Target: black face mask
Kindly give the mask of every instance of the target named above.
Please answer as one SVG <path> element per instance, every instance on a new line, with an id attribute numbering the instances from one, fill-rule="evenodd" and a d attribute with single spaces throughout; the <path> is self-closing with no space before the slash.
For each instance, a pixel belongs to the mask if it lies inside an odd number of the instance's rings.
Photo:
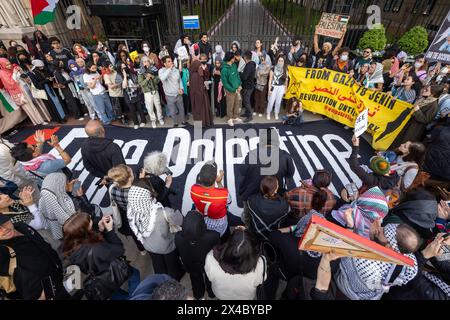
<path id="1" fill-rule="evenodd" d="M 207 64 L 207 61 L 201 61 L 202 64 L 205 65 Z"/>

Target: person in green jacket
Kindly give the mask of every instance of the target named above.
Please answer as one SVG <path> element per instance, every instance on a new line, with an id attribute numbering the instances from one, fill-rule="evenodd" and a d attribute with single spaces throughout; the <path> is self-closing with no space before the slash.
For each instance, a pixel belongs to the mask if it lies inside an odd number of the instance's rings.
<path id="1" fill-rule="evenodd" d="M 240 76 L 235 62 L 235 54 L 232 52 L 227 52 L 225 55 L 221 73 L 221 79 L 226 95 L 227 108 L 228 124 L 233 127 L 235 122 L 243 122 L 239 117 L 239 95 L 242 88 Z"/>
<path id="2" fill-rule="evenodd" d="M 151 123 L 153 128 L 156 128 L 156 119 L 154 111 L 154 107 L 156 109 L 157 117 L 160 125 L 164 125 L 161 106 L 160 98 L 158 90 L 158 83 L 160 82 L 160 78 L 158 76 L 158 71 L 153 62 L 149 57 L 145 56 L 141 60 L 141 68 L 139 71 L 138 82 L 142 89 L 144 96 L 146 108 L 150 117 Z"/>

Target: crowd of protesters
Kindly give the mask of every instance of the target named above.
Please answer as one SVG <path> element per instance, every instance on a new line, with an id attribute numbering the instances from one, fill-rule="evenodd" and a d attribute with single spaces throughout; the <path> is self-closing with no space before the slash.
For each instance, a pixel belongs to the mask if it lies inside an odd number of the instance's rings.
<path id="1" fill-rule="evenodd" d="M 89 202 L 81 185 L 66 166 L 73 160 L 54 135 L 47 143 L 59 153 L 59 158 L 42 151 L 46 140 L 42 131 L 36 131 L 33 145 L 24 142 L 14 145 L 3 139 L 0 143 L 0 292 L 8 299 L 94 299 L 140 300 L 217 298 L 222 299 L 308 299 L 319 300 L 350 299 L 354 300 L 415 299 L 448 300 L 450 296 L 450 156 L 450 105 L 448 67 L 438 63 L 429 64 L 422 54 L 409 63 L 406 54 L 393 47 L 387 48 L 381 60 L 374 57 L 371 48 L 365 48 L 361 56 L 354 56 L 349 48 L 342 47 L 345 34 L 334 48 L 328 41 L 319 46 L 319 35 L 315 35 L 312 51 L 304 48 L 300 39 L 295 39 L 290 48 L 281 51 L 275 44 L 267 51 L 257 39 L 254 49 L 243 52 L 236 40 L 228 51 L 217 45 L 214 52 L 205 33 L 196 44 L 184 34 L 173 48 L 166 44 L 158 54 L 145 41 L 142 46 L 144 56 L 134 60 L 123 45 L 114 55 L 101 42 L 93 51 L 76 43 L 71 50 L 62 47 L 58 39 L 36 30 L 34 40 L 27 41 L 28 50 L 16 44 L 0 53 L 0 77 L 5 93 L 27 113 L 34 124 L 65 121 L 71 116 L 81 120 L 90 117 L 85 129 L 88 138 L 80 150 L 87 171 L 99 180 L 98 187 L 108 187 L 112 214 Z M 183 213 L 170 199 L 175 192 L 167 154 L 158 151 L 145 156 L 143 169 L 137 172 L 127 165 L 119 147 L 105 136 L 106 126 L 115 121 L 132 122 L 135 129 L 145 126 L 148 116 L 153 128 L 165 124 L 165 114 L 172 118 L 174 126 L 186 125 L 190 115 L 207 127 L 213 125 L 214 117 L 226 117 L 229 126 L 264 116 L 292 125 L 302 125 L 302 102 L 294 98 L 287 102 L 286 115 L 281 115 L 282 100 L 289 80 L 287 65 L 315 68 L 326 68 L 349 74 L 365 87 L 386 92 L 395 98 L 414 104 L 412 116 L 389 150 L 376 152 L 368 163 L 359 163 L 359 138 L 353 136 L 348 165 L 363 184 L 349 184 L 337 194 L 332 193 L 332 173 L 322 169 L 306 180 L 292 181 L 295 169 L 291 155 L 282 149 L 273 128 L 260 135 L 258 148 L 247 155 L 236 187 L 241 214 L 237 217 L 227 210 L 232 198 L 224 181 L 224 172 L 213 160 L 204 163 L 191 190 L 192 210 Z M 313 216 L 323 218 L 413 260 L 412 266 L 339 255 L 331 250 L 325 253 L 298 250 L 298 244 Z M 140 281 L 142 271 L 127 262 L 123 241 L 129 237 L 142 256 L 149 256 L 154 274 Z M 69 265 L 78 267 L 87 276 L 81 291 L 71 290 L 63 278 Z M 278 168 L 274 175 L 262 175 L 262 169 L 268 164 L 259 159 L 260 154 L 270 155 Z M 179 282 L 189 274 L 192 293 Z M 210 89 L 214 100 L 215 116 L 210 105 Z M 120 288 L 127 281 L 128 292 Z M 115 278 L 106 276 L 115 271 Z M 287 285 L 279 291 L 281 282 Z"/>

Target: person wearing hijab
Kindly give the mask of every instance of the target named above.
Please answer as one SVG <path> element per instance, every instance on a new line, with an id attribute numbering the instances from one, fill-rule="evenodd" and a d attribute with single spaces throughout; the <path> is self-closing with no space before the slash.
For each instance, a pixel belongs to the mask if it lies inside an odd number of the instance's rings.
<path id="1" fill-rule="evenodd" d="M 48 111 L 47 108 L 42 99 L 37 98 L 33 97 L 32 88 L 33 86 L 28 74 L 24 73 L 20 75 L 19 83 L 24 93 L 24 97 L 27 102 L 22 107 L 27 114 L 34 125 L 42 124 L 43 125 L 47 125 L 51 120 L 51 116 Z"/>
<path id="2" fill-rule="evenodd" d="M 210 100 L 208 93 L 204 83 L 210 79 L 210 75 L 207 64 L 208 59 L 206 55 L 202 54 L 200 57 L 200 60 L 193 61 L 189 68 L 190 75 L 189 78 L 189 85 L 191 104 L 193 108 L 193 117 L 194 121 L 202 121 L 202 127 L 209 127 L 213 125 L 213 116 L 212 111 L 210 105 Z"/>
<path id="3" fill-rule="evenodd" d="M 75 204 L 67 192 L 69 188 L 66 175 L 64 173 L 56 172 L 57 173 L 52 173 L 46 176 L 42 184 L 41 193 L 39 204 L 40 211 L 43 217 L 46 227 L 50 232 L 53 239 L 56 240 L 61 240 L 63 237 L 63 226 L 66 220 L 72 216 L 76 211 Z"/>
<path id="4" fill-rule="evenodd" d="M 383 87 L 384 82 L 383 75 L 383 65 L 380 63 L 376 62 L 372 62 L 370 65 L 369 69 L 364 80 L 363 81 L 363 85 L 367 88 L 378 91 L 381 91 Z"/>
<path id="5" fill-rule="evenodd" d="M 175 236 L 174 234 L 182 223 L 183 217 L 181 213 L 170 208 L 162 206 L 156 199 L 156 194 L 148 179 L 144 178 L 135 180 L 128 193 L 128 198 L 127 215 L 130 227 L 138 239 L 149 253 L 151 257 L 153 267 L 155 274 L 167 274 L 179 281 L 184 274 L 175 245 Z"/>
<path id="6" fill-rule="evenodd" d="M 223 49 L 221 45 L 216 45 L 215 48 L 215 52 L 213 54 L 213 62 L 215 65 L 215 61 L 219 59 L 220 59 L 221 63 L 222 62 L 225 56 L 225 51 L 224 53 Z"/>
<path id="7" fill-rule="evenodd" d="M 355 201 L 348 205 L 345 205 L 338 209 L 331 212 L 332 217 L 343 226 L 350 229 L 353 229 L 354 233 L 358 234 L 366 238 L 369 238 L 369 228 L 376 219 L 383 219 L 387 214 L 389 209 L 386 198 L 384 194 L 379 187 L 374 187 L 362 193 Z"/>
<path id="8" fill-rule="evenodd" d="M 205 285 L 209 296 L 213 299 L 214 295 L 211 288 L 211 284 L 206 275 L 204 269 L 205 260 L 208 252 L 212 250 L 215 245 L 219 244 L 220 236 L 218 232 L 207 229 L 205 222 L 201 214 L 194 210 L 188 212 L 183 221 L 182 230 L 175 235 L 175 244 L 180 255 L 181 260 L 185 269 L 190 275 L 193 293 L 195 299 L 199 300 L 203 298 L 205 291 Z"/>
<path id="9" fill-rule="evenodd" d="M 33 60 L 32 63 L 33 66 L 31 71 L 28 74 L 36 89 L 41 90 L 45 90 L 48 99 L 43 101 L 45 103 L 53 121 L 63 123 L 66 118 L 66 113 L 60 100 L 58 96 L 55 92 L 52 86 L 53 82 L 53 77 L 48 71 L 45 67 L 44 61 L 40 60 Z"/>

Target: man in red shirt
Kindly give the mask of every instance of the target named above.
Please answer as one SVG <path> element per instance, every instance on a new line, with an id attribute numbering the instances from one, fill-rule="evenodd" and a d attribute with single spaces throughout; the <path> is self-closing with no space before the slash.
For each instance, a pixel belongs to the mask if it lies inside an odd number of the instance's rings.
<path id="1" fill-rule="evenodd" d="M 222 236 L 226 231 L 228 227 L 227 211 L 227 207 L 230 202 L 229 193 L 226 187 L 224 189 L 222 182 L 224 174 L 223 170 L 218 171 L 217 164 L 213 161 L 208 161 L 201 169 L 197 177 L 197 183 L 191 187 L 191 197 L 194 203 L 195 209 L 203 215 L 208 229 L 216 231 Z"/>

